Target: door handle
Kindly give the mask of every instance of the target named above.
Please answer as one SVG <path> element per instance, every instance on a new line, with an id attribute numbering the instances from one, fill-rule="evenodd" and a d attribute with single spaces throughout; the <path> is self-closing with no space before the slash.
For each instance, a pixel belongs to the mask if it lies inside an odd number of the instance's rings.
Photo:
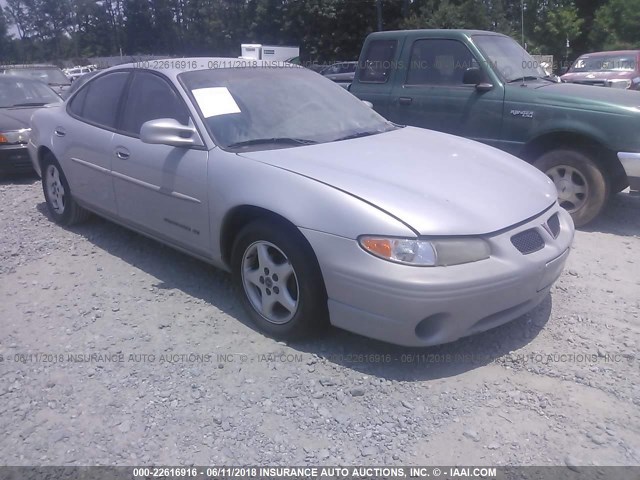
<path id="1" fill-rule="evenodd" d="M 66 131 L 62 128 L 60 127 L 56 127 L 54 130 L 54 134 L 59 137 L 63 137 L 66 135 Z"/>
<path id="2" fill-rule="evenodd" d="M 399 97 L 399 99 L 398 101 L 400 105 L 410 105 L 412 102 L 412 97 Z"/>
<path id="3" fill-rule="evenodd" d="M 115 152 L 116 157 L 122 160 L 125 160 L 129 158 L 130 157 L 130 153 L 127 150 L 123 149 L 116 149 Z"/>

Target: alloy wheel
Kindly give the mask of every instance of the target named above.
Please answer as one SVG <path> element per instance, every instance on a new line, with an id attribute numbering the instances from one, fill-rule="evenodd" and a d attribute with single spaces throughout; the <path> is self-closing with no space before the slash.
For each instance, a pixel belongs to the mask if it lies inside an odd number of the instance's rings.
<path id="1" fill-rule="evenodd" d="M 299 287 L 296 272 L 286 255 L 274 244 L 264 241 L 256 241 L 248 246 L 243 255 L 241 268 L 242 282 L 246 294 L 253 308 L 264 318 L 271 323 L 281 325 L 290 321 L 297 312 L 299 304 Z"/>

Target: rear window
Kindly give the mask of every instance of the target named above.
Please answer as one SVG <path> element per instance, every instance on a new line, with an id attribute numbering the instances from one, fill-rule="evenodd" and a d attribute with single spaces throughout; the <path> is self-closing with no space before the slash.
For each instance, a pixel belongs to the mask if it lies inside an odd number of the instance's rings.
<path id="1" fill-rule="evenodd" d="M 359 70 L 359 81 L 369 83 L 386 83 L 394 66 L 397 44 L 397 40 L 374 40 L 368 44 L 367 50 Z"/>

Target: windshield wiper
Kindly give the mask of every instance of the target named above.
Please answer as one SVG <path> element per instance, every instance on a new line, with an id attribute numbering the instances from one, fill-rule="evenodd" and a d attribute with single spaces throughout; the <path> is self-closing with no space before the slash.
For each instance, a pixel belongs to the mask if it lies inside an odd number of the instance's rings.
<path id="1" fill-rule="evenodd" d="M 257 145 L 264 144 L 282 144 L 305 145 L 311 145 L 319 143 L 313 140 L 284 137 L 275 137 L 273 138 L 264 138 L 254 139 L 233 143 L 227 146 L 227 148 L 237 148 L 247 146 Z"/>
<path id="2" fill-rule="evenodd" d="M 365 132 L 360 132 L 341 137 L 334 140 L 332 141 L 340 141 L 358 138 L 374 135 L 381 133 L 385 133 L 382 131 L 363 131 Z"/>
<path id="3" fill-rule="evenodd" d="M 43 106 L 47 104 L 46 102 L 27 102 L 23 103 L 20 103 L 12 105 L 11 107 L 32 107 Z"/>
<path id="4" fill-rule="evenodd" d="M 541 78 L 543 77 L 533 76 L 521 76 L 519 77 L 518 77 L 508 81 L 507 83 L 513 83 L 523 81 L 527 81 L 536 80 Z"/>
<path id="5" fill-rule="evenodd" d="M 518 77 L 508 81 L 507 83 L 514 83 L 518 82 L 536 80 L 540 79 L 541 80 L 545 80 L 554 83 L 558 83 L 557 80 L 553 79 L 556 77 L 553 75 L 546 75 L 542 77 L 540 76 L 533 76 L 527 75 L 529 76 L 524 76 Z"/>

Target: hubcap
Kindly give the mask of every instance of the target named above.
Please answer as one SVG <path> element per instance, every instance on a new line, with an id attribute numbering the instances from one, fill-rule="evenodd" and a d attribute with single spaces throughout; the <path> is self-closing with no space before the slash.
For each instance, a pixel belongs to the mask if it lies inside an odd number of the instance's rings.
<path id="1" fill-rule="evenodd" d="M 560 205 L 570 213 L 573 213 L 580 209 L 586 202 L 588 197 L 588 185 L 584 176 L 580 171 L 573 167 L 564 165 L 559 165 L 550 169 L 546 172 L 547 176 L 553 181 L 557 189 Z"/>
<path id="2" fill-rule="evenodd" d="M 285 324 L 291 320 L 297 311 L 299 302 L 299 288 L 296 274 L 290 262 L 284 253 L 277 247 L 271 243 L 264 241 L 257 241 L 250 245 L 244 253 L 241 268 L 242 281 L 245 292 L 253 308 L 264 318 L 268 321 L 275 324 Z"/>
<path id="3" fill-rule="evenodd" d="M 59 172 L 56 166 L 50 164 L 47 168 L 45 176 L 45 185 L 48 194 L 49 204 L 54 211 L 59 214 L 63 214 L 65 206 L 65 191 L 60 179 Z"/>

